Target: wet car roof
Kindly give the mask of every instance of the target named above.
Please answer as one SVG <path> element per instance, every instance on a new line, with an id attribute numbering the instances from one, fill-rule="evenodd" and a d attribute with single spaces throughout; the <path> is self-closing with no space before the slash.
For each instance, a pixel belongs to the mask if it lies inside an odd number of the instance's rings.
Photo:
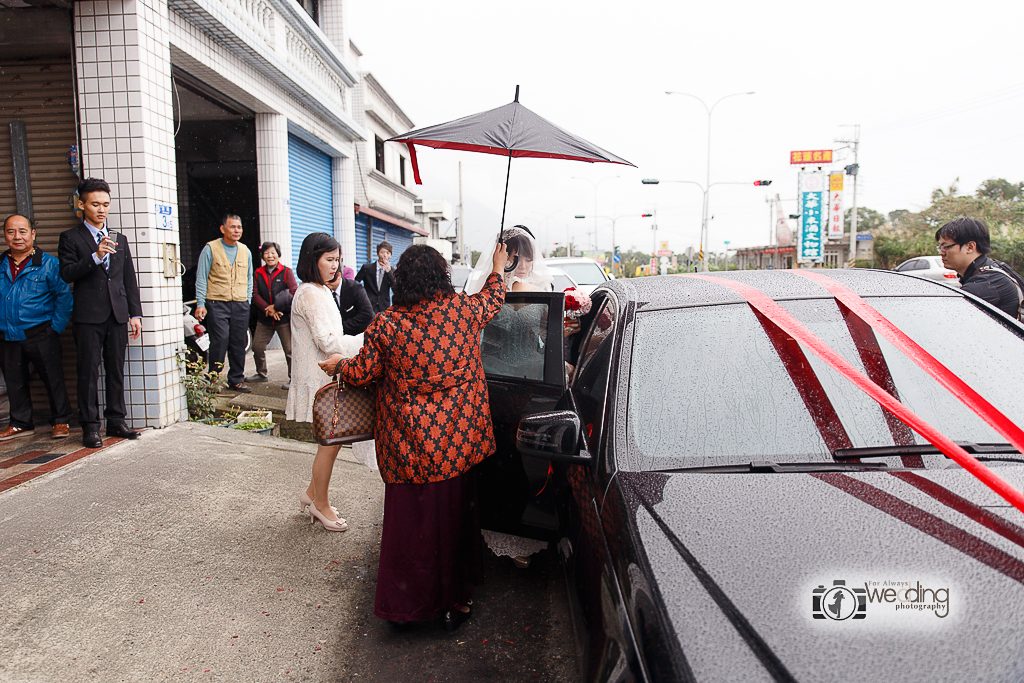
<path id="1" fill-rule="evenodd" d="M 634 301 L 644 308 L 665 308 L 697 306 L 745 302 L 741 296 L 726 287 L 687 274 L 683 275 L 618 279 L 602 284 L 599 289 L 609 289 L 629 301 Z M 940 283 L 889 271 L 858 269 L 826 269 L 816 271 L 837 281 L 863 297 L 892 296 L 923 296 L 956 297 L 962 296 L 959 292 Z M 713 278 L 727 278 L 744 283 L 761 291 L 777 300 L 819 298 L 831 298 L 830 294 L 820 285 L 791 271 L 781 270 L 752 270 L 723 273 L 708 273 Z"/>

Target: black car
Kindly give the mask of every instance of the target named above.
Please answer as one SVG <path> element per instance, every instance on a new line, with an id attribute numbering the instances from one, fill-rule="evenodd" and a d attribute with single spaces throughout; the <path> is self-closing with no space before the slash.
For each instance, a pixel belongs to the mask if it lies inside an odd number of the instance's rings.
<path id="1" fill-rule="evenodd" d="M 719 276 L 655 277 L 610 281 L 597 289 L 580 337 L 563 344 L 561 294 L 512 293 L 481 339 L 499 452 L 480 465 L 483 527 L 553 541 L 564 562 L 584 681 L 1024 681 L 1024 514 L 852 384 L 837 367 L 812 352 L 806 339 L 777 321 L 790 317 L 919 418 L 955 441 L 1019 492 L 1024 485 L 1024 456 L 1000 433 L 905 353 L 838 301 L 822 284 L 792 271 L 748 271 Z M 978 299 L 932 282 L 880 271 L 821 271 L 860 298 L 980 394 L 1017 429 L 1024 421 L 1024 327 Z"/>

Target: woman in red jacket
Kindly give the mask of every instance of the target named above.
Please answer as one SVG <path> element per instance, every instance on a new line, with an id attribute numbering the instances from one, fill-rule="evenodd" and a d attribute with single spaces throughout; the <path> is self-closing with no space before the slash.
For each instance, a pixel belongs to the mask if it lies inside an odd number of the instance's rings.
<path id="1" fill-rule="evenodd" d="M 502 274 L 508 256 L 504 244 L 494 251 L 492 271 L 480 293 L 473 295 L 455 294 L 444 258 L 432 247 L 421 245 L 406 249 L 396 268 L 393 306 L 376 317 L 364 333 L 363 347 L 356 357 L 340 362 L 343 380 L 356 385 L 378 382 L 375 439 L 379 469 L 385 484 L 385 506 L 375 607 L 376 616 L 398 623 L 431 619 L 444 614 L 445 627 L 452 631 L 469 617 L 473 586 L 482 580 L 482 548 L 474 478 L 471 468 L 496 450 L 480 349 L 481 331 L 503 306 L 505 289 Z M 331 373 L 342 356 L 333 356 L 320 365 Z"/>
<path id="2" fill-rule="evenodd" d="M 292 270 L 280 263 L 280 246 L 273 242 L 265 242 L 261 248 L 261 255 L 265 265 L 256 270 L 253 275 L 253 287 L 252 306 L 256 309 L 257 323 L 252 345 L 253 355 L 257 374 L 245 381 L 252 383 L 267 381 L 266 347 L 276 332 L 284 350 L 290 379 L 291 371 L 291 352 L 290 311 L 291 299 L 297 288 L 297 283 Z"/>

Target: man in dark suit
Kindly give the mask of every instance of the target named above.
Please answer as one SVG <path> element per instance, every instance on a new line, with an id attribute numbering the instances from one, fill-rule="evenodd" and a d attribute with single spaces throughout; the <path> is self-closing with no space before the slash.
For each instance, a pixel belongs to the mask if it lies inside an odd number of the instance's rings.
<path id="1" fill-rule="evenodd" d="M 326 285 L 332 290 L 332 295 L 341 314 L 344 334 L 349 335 L 357 335 L 363 333 L 374 317 L 374 312 L 364 287 L 355 281 L 344 278 L 339 271 L 337 278 Z"/>
<path id="2" fill-rule="evenodd" d="M 73 286 L 72 324 L 77 350 L 77 384 L 79 420 L 83 430 L 83 445 L 92 448 L 102 447 L 98 394 L 99 365 L 102 359 L 105 372 L 106 406 L 104 413 L 107 436 L 135 439 L 140 433 L 127 426 L 124 396 L 124 363 L 128 338 L 137 339 L 142 331 L 142 306 L 128 239 L 119 233 L 112 239 L 106 223 L 110 205 L 110 187 L 103 179 L 86 178 L 78 186 L 78 207 L 85 214 L 83 223 L 60 234 L 58 250 L 61 278 Z"/>
<path id="3" fill-rule="evenodd" d="M 363 284 L 375 314 L 380 313 L 391 306 L 390 295 L 394 282 L 389 261 L 393 251 L 392 245 L 386 241 L 382 241 L 377 247 L 378 260 L 363 265 L 354 280 Z"/>

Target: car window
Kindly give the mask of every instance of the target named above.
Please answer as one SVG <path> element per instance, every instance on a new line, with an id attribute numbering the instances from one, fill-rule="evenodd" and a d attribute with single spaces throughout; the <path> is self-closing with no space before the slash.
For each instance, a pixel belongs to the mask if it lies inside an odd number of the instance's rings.
<path id="1" fill-rule="evenodd" d="M 918 268 L 917 264 L 922 261 L 919 259 L 913 259 L 902 264 L 898 266 L 895 270 L 898 272 L 906 272 Z"/>
<path id="2" fill-rule="evenodd" d="M 589 448 L 593 451 L 597 450 L 603 425 L 604 410 L 614 338 L 615 320 L 615 308 L 613 302 L 609 299 L 604 303 L 595 317 L 588 332 L 588 336 L 581 351 L 579 365 L 572 382 L 572 392 L 583 425 Z"/>
<path id="3" fill-rule="evenodd" d="M 451 281 L 453 286 L 456 291 L 462 291 L 471 271 L 469 268 L 453 268 L 451 270 Z"/>
<path id="4" fill-rule="evenodd" d="M 803 348 L 806 364 L 786 366 L 758 319 L 745 304 L 640 313 L 636 319 L 627 404 L 628 466 L 644 469 L 766 459 L 780 461 L 831 460 L 826 440 L 844 431 L 854 447 L 894 446 L 894 436 L 879 405 L 812 353 Z M 876 309 L 1017 424 L 1024 422 L 1024 366 L 1018 362 L 1024 351 L 1024 339 L 967 300 L 947 297 L 883 297 L 869 299 Z M 871 341 L 903 404 L 954 440 L 982 443 L 1005 442 L 1004 438 L 898 350 L 872 332 Z M 862 373 L 866 373 L 861 357 L 865 340 L 856 343 L 836 302 L 830 299 L 785 301 L 779 303 Z M 812 372 L 838 418 L 838 424 L 816 424 L 796 386 L 810 381 Z M 968 348 L 964 340 L 985 340 Z M 916 443 L 928 443 L 915 433 Z"/>
<path id="5" fill-rule="evenodd" d="M 535 380 L 543 380 L 547 339 L 548 307 L 547 303 L 506 303 L 483 331 L 481 341 L 481 354 L 485 374 Z"/>
<path id="6" fill-rule="evenodd" d="M 604 283 L 606 279 L 602 270 L 596 263 L 587 263 L 567 264 L 561 263 L 557 266 L 562 270 L 577 283 L 580 285 L 598 285 Z"/>
<path id="7" fill-rule="evenodd" d="M 915 263 L 914 270 L 927 270 L 932 264 L 926 259 L 918 259 Z"/>
<path id="8" fill-rule="evenodd" d="M 567 289 L 575 287 L 573 283 L 569 278 L 564 275 L 553 275 L 553 291 L 559 292 L 563 292 Z"/>

